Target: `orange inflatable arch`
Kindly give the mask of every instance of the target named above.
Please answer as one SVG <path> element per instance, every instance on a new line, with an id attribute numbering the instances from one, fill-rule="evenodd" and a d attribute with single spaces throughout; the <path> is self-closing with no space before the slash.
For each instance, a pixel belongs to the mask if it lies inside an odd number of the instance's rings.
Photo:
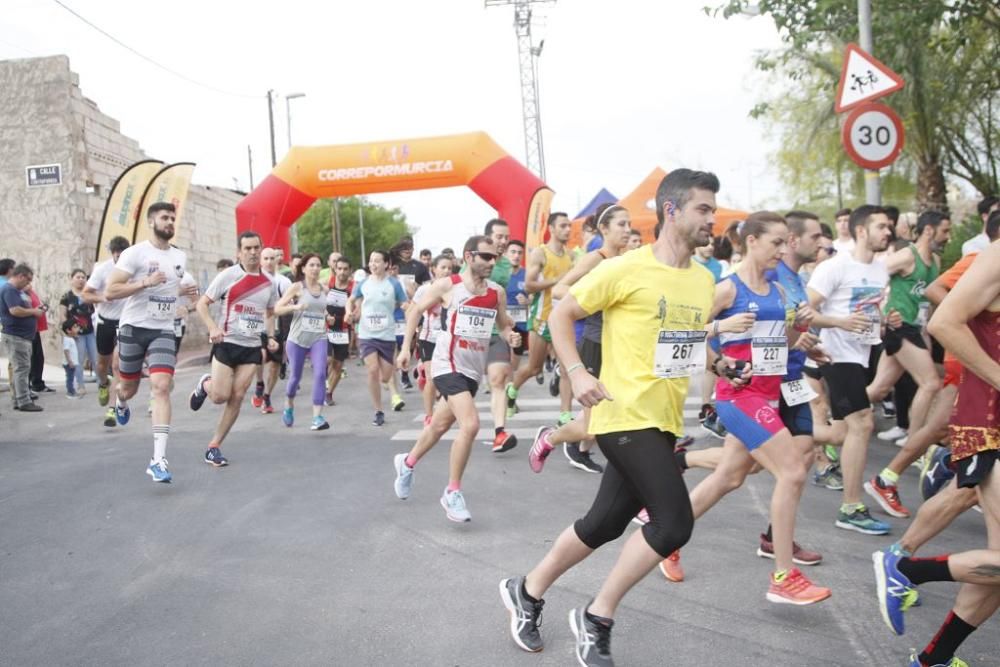
<path id="1" fill-rule="evenodd" d="M 321 147 L 294 147 L 263 181 L 241 201 L 236 210 L 238 233 L 251 230 L 260 233 L 265 246 L 288 248 L 288 230 L 316 199 L 386 192 L 458 186 L 466 185 L 494 208 L 500 217 L 510 224 L 512 237 L 522 240 L 530 247 L 541 244 L 553 193 L 538 177 L 504 151 L 484 132 L 457 135 Z"/>

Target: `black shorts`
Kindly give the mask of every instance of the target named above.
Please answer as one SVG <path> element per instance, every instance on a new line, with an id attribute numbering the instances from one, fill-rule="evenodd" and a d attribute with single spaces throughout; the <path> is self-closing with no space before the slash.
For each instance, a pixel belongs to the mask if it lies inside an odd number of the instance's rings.
<path id="1" fill-rule="evenodd" d="M 602 347 L 600 343 L 584 338 L 580 343 L 578 347 L 578 351 L 580 355 L 581 361 L 588 372 L 595 377 L 599 377 L 601 371 L 602 361 Z"/>
<path id="2" fill-rule="evenodd" d="M 119 320 L 102 320 L 97 322 L 96 331 L 96 345 L 98 354 L 102 356 L 109 356 L 113 353 L 117 344 Z"/>
<path id="3" fill-rule="evenodd" d="M 900 327 L 893 329 L 887 327 L 883 340 L 884 349 L 886 354 L 890 356 L 895 355 L 901 348 L 904 340 L 909 342 L 921 349 L 927 349 L 927 346 L 922 335 L 919 327 L 904 322 Z"/>
<path id="4" fill-rule="evenodd" d="M 261 348 L 257 347 L 248 347 L 239 345 L 232 343 L 223 342 L 214 345 L 212 349 L 212 357 L 224 365 L 233 369 L 245 365 L 261 365 Z"/>
<path id="5" fill-rule="evenodd" d="M 818 381 L 822 379 L 822 375 L 821 371 L 819 367 L 803 366 L 803 374 L 806 376 Z"/>
<path id="6" fill-rule="evenodd" d="M 434 384 L 438 392 L 445 398 L 459 394 L 463 392 L 469 392 L 474 398 L 478 389 L 478 383 L 467 377 L 459 373 L 449 373 L 433 377 Z"/>
<path id="7" fill-rule="evenodd" d="M 336 344 L 328 342 L 328 357 L 332 357 L 334 360 L 342 362 L 348 358 L 349 354 L 349 344 Z"/>
<path id="8" fill-rule="evenodd" d="M 521 341 L 519 346 L 511 349 L 516 356 L 523 356 L 529 349 L 529 343 L 530 337 L 527 330 L 515 329 L 520 335 Z"/>
<path id="9" fill-rule="evenodd" d="M 426 340 L 417 340 L 417 346 L 418 356 L 421 362 L 430 362 L 433 356 L 436 345 L 434 342 Z"/>
<path id="10" fill-rule="evenodd" d="M 783 395 L 779 403 L 779 415 L 783 423 L 792 436 L 813 436 L 813 426 L 812 411 L 809 402 L 802 403 L 795 406 L 790 406 L 786 404 Z"/>
<path id="11" fill-rule="evenodd" d="M 931 356 L 935 364 L 944 364 L 945 351 L 942 345 L 932 336 L 930 337 L 931 345 Z"/>
<path id="12" fill-rule="evenodd" d="M 959 488 L 972 488 L 981 484 L 989 474 L 1000 455 L 1000 450 L 986 450 L 958 461 L 952 461 L 952 465 L 956 471 L 956 480 Z"/>
<path id="13" fill-rule="evenodd" d="M 821 366 L 821 373 L 827 384 L 830 401 L 831 414 L 834 420 L 841 420 L 854 413 L 870 408 L 871 404 L 866 393 L 868 370 L 859 364 L 849 363 L 834 363 Z"/>
<path id="14" fill-rule="evenodd" d="M 280 339 L 276 337 L 276 341 L 278 345 L 277 349 L 273 352 L 268 349 L 265 344 L 262 348 L 266 355 L 267 362 L 272 363 L 282 363 L 284 359 L 285 340 L 282 338 Z"/>

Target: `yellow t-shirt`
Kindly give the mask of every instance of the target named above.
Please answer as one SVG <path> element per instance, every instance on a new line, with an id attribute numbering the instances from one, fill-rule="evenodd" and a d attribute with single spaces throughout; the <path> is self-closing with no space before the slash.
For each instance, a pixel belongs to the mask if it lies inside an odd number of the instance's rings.
<path id="1" fill-rule="evenodd" d="M 599 434 L 654 428 L 676 434 L 683 433 L 683 411 L 689 383 L 689 378 L 664 379 L 654 375 L 654 355 L 659 331 L 702 331 L 709 318 L 715 288 L 712 274 L 694 263 L 687 269 L 677 269 L 663 264 L 653 256 L 652 246 L 647 245 L 621 256 L 603 261 L 573 286 L 569 291 L 588 314 L 603 310 L 601 381 L 613 397 L 614 401 L 603 401 L 591 410 L 589 432 Z"/>

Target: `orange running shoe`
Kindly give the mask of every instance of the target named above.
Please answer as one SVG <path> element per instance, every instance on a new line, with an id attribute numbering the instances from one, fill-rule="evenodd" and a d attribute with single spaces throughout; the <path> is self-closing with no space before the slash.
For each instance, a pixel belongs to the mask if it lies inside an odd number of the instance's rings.
<path id="1" fill-rule="evenodd" d="M 816 603 L 829 598 L 831 594 L 831 589 L 814 585 L 809 579 L 804 576 L 798 568 L 791 568 L 781 581 L 777 582 L 772 573 L 769 589 L 766 595 L 767 600 L 771 602 L 797 605 L 801 606 Z"/>
<path id="2" fill-rule="evenodd" d="M 876 476 L 864 484 L 864 489 L 878 504 L 885 512 L 894 517 L 901 518 L 909 518 L 910 512 L 902 503 L 899 497 L 898 488 L 896 485 L 884 483 L 880 476 Z"/>
<path id="3" fill-rule="evenodd" d="M 680 552 L 678 548 L 658 565 L 661 571 L 668 581 L 675 582 L 681 582 L 685 579 L 683 569 L 680 563 Z"/>

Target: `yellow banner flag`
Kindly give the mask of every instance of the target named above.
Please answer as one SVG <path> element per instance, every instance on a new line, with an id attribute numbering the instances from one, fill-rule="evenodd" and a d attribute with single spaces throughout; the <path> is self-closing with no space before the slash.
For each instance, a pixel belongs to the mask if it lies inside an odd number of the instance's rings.
<path id="1" fill-rule="evenodd" d="M 157 160 L 144 160 L 129 166 L 116 180 L 107 199 L 103 215 L 96 254 L 96 261 L 102 261 L 110 258 L 109 243 L 113 237 L 122 236 L 130 242 L 134 238 L 142 197 L 148 185 L 164 163 Z"/>
<path id="2" fill-rule="evenodd" d="M 175 238 L 181 224 L 184 207 L 187 198 L 195 163 L 184 162 L 169 165 L 161 169 L 147 186 L 139 212 L 143 219 L 136 227 L 133 239 L 133 245 L 149 239 L 152 235 L 151 229 L 145 218 L 146 212 L 151 205 L 158 202 L 172 202 L 176 208 Z"/>

